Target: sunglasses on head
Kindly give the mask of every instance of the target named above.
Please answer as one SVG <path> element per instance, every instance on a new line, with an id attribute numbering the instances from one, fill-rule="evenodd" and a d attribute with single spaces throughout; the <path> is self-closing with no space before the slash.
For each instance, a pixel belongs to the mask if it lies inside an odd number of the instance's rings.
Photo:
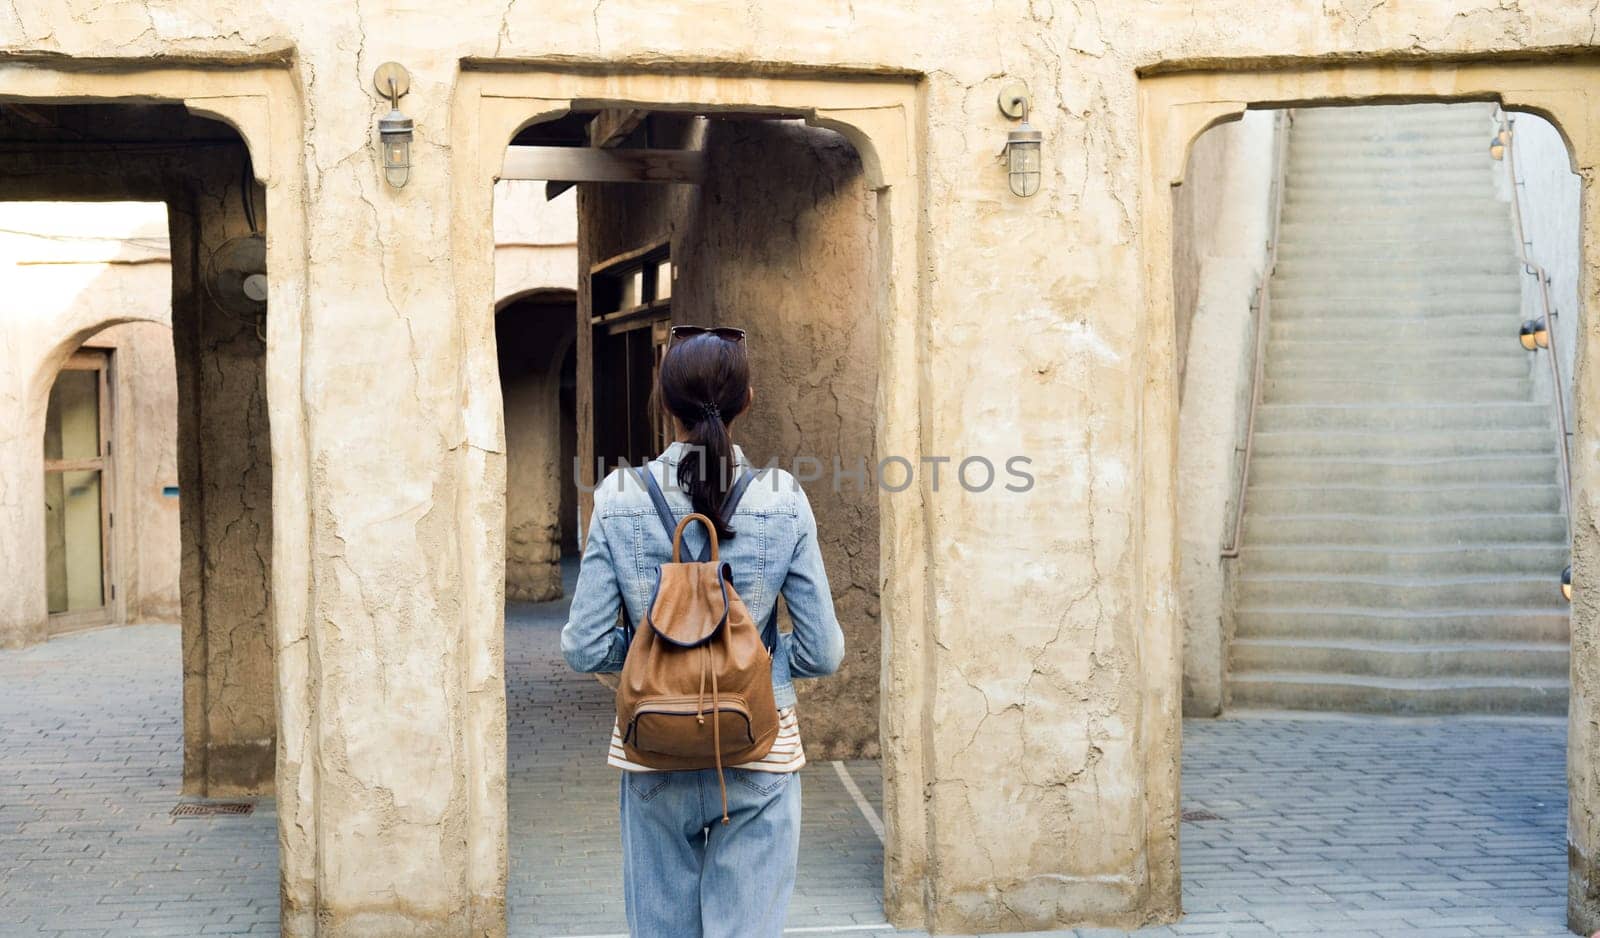
<path id="1" fill-rule="evenodd" d="M 670 338 L 673 343 L 685 339 L 706 334 L 714 335 L 726 341 L 738 343 L 743 342 L 746 336 L 745 330 L 731 327 L 707 327 L 695 325 L 673 325 L 670 331 Z"/>

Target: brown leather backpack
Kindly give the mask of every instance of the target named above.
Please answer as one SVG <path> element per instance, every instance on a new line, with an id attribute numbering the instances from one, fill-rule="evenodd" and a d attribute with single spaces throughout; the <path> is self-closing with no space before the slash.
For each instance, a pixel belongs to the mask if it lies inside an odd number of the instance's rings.
<path id="1" fill-rule="evenodd" d="M 659 565 L 657 589 L 640 627 L 634 630 L 616 692 L 616 713 L 626 759 L 661 771 L 717 768 L 722 791 L 724 824 L 728 821 L 723 766 L 762 759 L 773 746 L 779 729 L 771 676 L 771 656 L 758 629 L 733 585 L 731 566 L 719 560 L 716 530 L 707 517 L 697 513 L 685 516 L 672 531 L 672 562 Z M 687 525 L 697 521 L 707 530 L 709 555 L 698 561 L 682 559 L 682 538 Z M 654 498 L 660 491 L 646 468 L 642 472 Z"/>

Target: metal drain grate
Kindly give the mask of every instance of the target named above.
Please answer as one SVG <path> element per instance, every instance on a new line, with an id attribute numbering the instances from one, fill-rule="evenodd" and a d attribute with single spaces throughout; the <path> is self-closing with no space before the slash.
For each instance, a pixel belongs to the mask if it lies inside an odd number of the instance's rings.
<path id="1" fill-rule="evenodd" d="M 170 814 L 174 818 L 191 817 L 204 817 L 220 815 L 250 815 L 253 811 L 254 804 L 243 802 L 183 802 L 174 806 Z"/>
<path id="2" fill-rule="evenodd" d="M 1183 822 L 1202 822 L 1224 820 L 1221 816 L 1207 810 L 1201 809 L 1190 809 L 1182 812 L 1181 818 Z"/>

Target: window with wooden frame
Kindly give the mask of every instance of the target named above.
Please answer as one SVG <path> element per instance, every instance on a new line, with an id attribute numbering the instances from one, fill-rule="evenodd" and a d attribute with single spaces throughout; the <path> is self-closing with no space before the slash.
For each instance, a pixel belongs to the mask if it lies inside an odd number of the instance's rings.
<path id="1" fill-rule="evenodd" d="M 652 410 L 651 399 L 670 337 L 673 269 L 669 241 L 664 240 L 596 263 L 590 268 L 590 326 L 593 331 L 594 453 L 610 468 L 621 461 L 637 466 L 663 450 L 673 438 L 670 417 Z"/>

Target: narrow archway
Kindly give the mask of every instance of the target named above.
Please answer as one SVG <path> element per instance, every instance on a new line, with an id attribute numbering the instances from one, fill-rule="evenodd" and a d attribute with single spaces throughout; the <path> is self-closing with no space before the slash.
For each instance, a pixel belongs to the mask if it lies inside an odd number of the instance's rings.
<path id="1" fill-rule="evenodd" d="M 496 314 L 496 340 L 505 409 L 507 475 L 506 566 L 506 598 L 508 602 L 544 602 L 562 597 L 561 561 L 580 552 L 576 539 L 576 485 L 574 471 L 576 428 L 574 388 L 574 290 L 543 290 L 505 302 Z"/>
<path id="2" fill-rule="evenodd" d="M 664 446 L 648 400 L 670 324 L 739 325 L 749 336 L 758 406 L 736 436 L 752 461 L 786 468 L 804 479 L 818 520 L 840 620 L 847 627 L 850 665 L 803 696 L 807 817 L 794 924 L 828 927 L 880 916 L 881 832 L 877 755 L 878 682 L 876 429 L 877 207 L 855 148 L 840 134 L 782 116 L 737 119 L 681 111 L 637 113 L 613 147 L 670 148 L 694 159 L 696 182 L 659 185 L 578 181 L 578 303 L 568 311 L 569 336 L 574 336 L 577 466 L 588 486 L 619 462 L 639 464 Z M 563 613 L 513 605 L 506 610 L 511 832 L 510 917 L 525 926 L 565 883 L 524 868 L 529 859 L 581 839 L 586 860 L 571 869 L 572 881 L 607 882 L 604 871 L 619 864 L 614 827 L 616 773 L 603 764 L 611 693 L 590 677 L 568 673 L 552 641 Z M 536 297 L 501 307 L 495 329 L 506 414 L 508 603 L 515 599 L 520 491 L 518 437 L 536 408 L 513 379 L 529 354 L 549 363 L 562 350 Z M 526 128 L 512 143 L 513 155 L 522 147 L 589 146 L 597 125 L 612 126 L 623 108 L 597 108 Z M 837 881 L 841 859 L 860 888 L 854 904 L 806 902 L 806 882 Z M 529 795 L 575 775 L 594 798 L 529 801 Z M 607 894 L 586 927 L 623 926 L 619 897 Z M 587 525 L 588 488 L 574 484 L 580 522 Z"/>

